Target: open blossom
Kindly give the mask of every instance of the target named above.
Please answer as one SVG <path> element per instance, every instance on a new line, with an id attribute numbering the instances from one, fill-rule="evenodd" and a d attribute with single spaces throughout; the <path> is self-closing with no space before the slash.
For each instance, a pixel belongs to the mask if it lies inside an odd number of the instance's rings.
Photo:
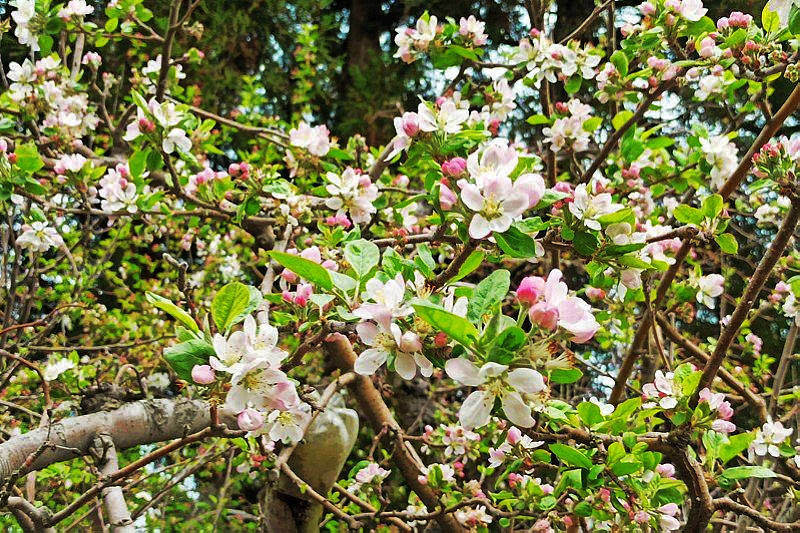
<path id="1" fill-rule="evenodd" d="M 424 102 L 419 103 L 417 113 L 419 120 L 419 128 L 425 132 L 433 132 L 440 131 L 451 134 L 456 133 L 461 130 L 461 126 L 469 117 L 469 109 L 458 108 L 452 99 L 446 99 L 438 109 L 435 109 L 430 105 Z"/>
<path id="2" fill-rule="evenodd" d="M 358 356 L 354 365 L 354 370 L 358 373 L 364 375 L 373 375 L 380 366 L 384 364 L 390 355 L 395 354 L 395 369 L 399 375 L 405 379 L 411 379 L 415 376 L 418 366 L 423 377 L 430 377 L 433 372 L 433 365 L 421 352 L 421 342 L 414 332 L 402 333 L 398 325 L 391 322 L 388 328 L 379 323 L 363 322 L 355 326 L 362 342 L 369 347 Z"/>
<path id="3" fill-rule="evenodd" d="M 592 195 L 587 188 L 587 184 L 580 184 L 575 188 L 573 201 L 569 205 L 569 211 L 577 218 L 582 221 L 587 228 L 597 230 L 601 230 L 601 225 L 598 219 L 604 215 L 616 212 L 622 208 L 621 204 L 614 203 L 610 193 L 604 193 Z"/>
<path id="4" fill-rule="evenodd" d="M 509 229 L 514 219 L 527 210 L 529 202 L 527 191 L 527 184 L 518 182 L 512 183 L 511 179 L 505 176 L 486 177 L 481 184 L 474 184 L 460 181 L 462 202 L 475 213 L 470 223 L 469 230 L 470 236 L 475 239 L 483 239 L 493 232 L 503 233 Z"/>
<path id="5" fill-rule="evenodd" d="M 698 290 L 696 298 L 699 303 L 702 303 L 711 309 L 715 309 L 715 298 L 721 295 L 724 291 L 724 277 L 718 274 L 711 274 L 698 279 Z"/>
<path id="6" fill-rule="evenodd" d="M 701 137 L 700 140 L 701 148 L 706 160 L 711 166 L 711 187 L 718 190 L 730 176 L 736 168 L 738 164 L 738 151 L 736 147 L 726 135 L 718 135 L 707 138 Z"/>
<path id="7" fill-rule="evenodd" d="M 402 59 L 405 63 L 410 63 L 414 61 L 420 52 L 428 49 L 430 42 L 434 40 L 438 31 L 438 20 L 436 16 L 422 17 L 418 19 L 414 28 L 401 27 L 396 29 L 395 44 L 399 47 L 393 56 Z"/>
<path id="8" fill-rule="evenodd" d="M 376 211 L 374 203 L 378 196 L 378 187 L 370 181 L 369 176 L 357 174 L 354 168 L 348 167 L 340 175 L 329 171 L 326 176 L 329 183 L 325 188 L 331 196 L 325 203 L 328 208 L 335 210 L 341 215 L 348 211 L 353 223 L 366 223 Z"/>
<path id="9" fill-rule="evenodd" d="M 43 368 L 42 372 L 43 376 L 46 381 L 55 381 L 60 375 L 68 370 L 75 368 L 75 364 L 68 358 L 62 358 L 55 361 L 51 361 Z"/>
<path id="10" fill-rule="evenodd" d="M 176 149 L 181 152 L 188 152 L 191 150 L 192 144 L 185 131 L 179 128 L 172 128 L 164 137 L 162 140 L 162 147 L 165 153 L 170 154 Z"/>
<path id="11" fill-rule="evenodd" d="M 371 462 L 359 470 L 356 474 L 355 479 L 360 484 L 366 484 L 375 481 L 379 483 L 388 476 L 391 472 L 390 470 L 386 470 L 376 463 Z"/>
<path id="12" fill-rule="evenodd" d="M 77 173 L 82 169 L 87 160 L 82 154 L 72 154 L 70 155 L 64 155 L 59 158 L 54 167 L 55 174 L 65 174 L 67 171 Z"/>
<path id="13" fill-rule="evenodd" d="M 231 377 L 231 387 L 226 396 L 226 407 L 237 413 L 249 407 L 261 410 L 266 409 L 286 409 L 300 402 L 294 385 L 283 372 L 270 366 L 269 362 L 262 360 L 253 360 L 239 368 L 238 372 Z"/>
<path id="14" fill-rule="evenodd" d="M 355 315 L 365 320 L 374 320 L 388 330 L 392 320 L 410 315 L 414 311 L 410 306 L 404 305 L 405 285 L 402 275 L 398 273 L 396 277 L 383 282 L 376 277 L 371 278 L 365 285 L 365 297 L 372 301 L 364 303 L 353 311 Z"/>
<path id="15" fill-rule="evenodd" d="M 659 406 L 664 409 L 671 409 L 677 406 L 677 392 L 673 380 L 674 376 L 672 372 L 665 373 L 657 369 L 654 382 L 645 384 L 642 389 L 644 399 L 649 400 L 657 400 Z M 656 404 L 649 402 L 642 406 L 653 406 Z"/>
<path id="16" fill-rule="evenodd" d="M 481 438 L 479 434 L 459 426 L 448 426 L 444 428 L 444 435 L 441 442 L 446 445 L 445 452 L 445 456 L 449 457 L 453 455 L 457 456 L 461 456 L 465 455 L 472 442 L 480 442 Z"/>
<path id="17" fill-rule="evenodd" d="M 298 443 L 303 437 L 304 429 L 311 417 L 311 407 L 306 403 L 297 401 L 286 408 L 276 409 L 270 412 L 265 423 L 263 430 L 269 437 L 272 441 L 276 442 L 280 441 L 286 444 Z"/>
<path id="18" fill-rule="evenodd" d="M 780 457 L 780 447 L 793 432 L 793 427 L 785 428 L 780 421 L 775 422 L 769 421 L 764 423 L 761 428 L 757 430 L 756 437 L 751 443 L 748 452 L 751 461 L 757 456 L 765 456 L 768 454 L 773 457 Z"/>
<path id="19" fill-rule="evenodd" d="M 712 412 L 716 412 L 719 417 L 712 422 L 712 429 L 718 432 L 727 434 L 735 431 L 736 427 L 729 419 L 733 416 L 733 410 L 729 402 L 725 400 L 725 395 L 721 393 L 712 393 L 708 387 L 699 392 L 699 400 L 702 402 L 707 402 Z"/>
<path id="20" fill-rule="evenodd" d="M 16 24 L 15 35 L 19 43 L 23 45 L 29 45 L 32 51 L 39 51 L 38 36 L 31 29 L 29 24 L 36 14 L 36 0 L 16 0 L 15 5 L 17 9 L 10 14 Z"/>
<path id="21" fill-rule="evenodd" d="M 519 158 L 517 150 L 508 144 L 506 139 L 494 139 L 482 148 L 471 153 L 466 160 L 466 169 L 471 177 L 480 187 L 487 179 L 501 177 L 509 177 L 518 164 Z M 460 165 L 460 157 L 452 160 Z"/>
<path id="22" fill-rule="evenodd" d="M 599 328 L 590 305 L 582 299 L 575 296 L 569 296 L 569 290 L 566 284 L 561 280 L 562 274 L 561 270 L 554 269 L 549 274 L 547 280 L 543 283 L 536 280 L 529 282 L 541 288 L 540 298 L 529 308 L 529 316 L 532 322 L 542 328 L 552 330 L 559 326 L 570 332 L 574 342 L 583 343 L 588 342 L 594 335 Z"/>
<path id="23" fill-rule="evenodd" d="M 567 116 L 557 118 L 551 126 L 543 129 L 545 140 L 550 145 L 550 149 L 555 153 L 567 147 L 576 152 L 581 152 L 588 149 L 590 133 L 583 128 L 583 123 L 591 117 L 591 107 L 573 98 L 564 106 Z"/>
<path id="24" fill-rule="evenodd" d="M 64 243 L 62 238 L 56 229 L 48 225 L 47 222 L 36 221 L 28 226 L 24 226 L 22 233 L 16 238 L 16 245 L 20 247 L 29 249 L 33 252 L 44 252 L 51 248 L 60 246 Z"/>
<path id="25" fill-rule="evenodd" d="M 68 19 L 72 17 L 81 17 L 90 14 L 94 11 L 94 7 L 87 5 L 86 0 L 71 0 L 58 12 L 58 16 L 63 19 Z"/>
<path id="26" fill-rule="evenodd" d="M 463 525 L 473 528 L 480 525 L 492 523 L 493 517 L 486 512 L 486 507 L 480 505 L 473 508 L 472 507 L 468 507 L 457 510 L 455 514 L 456 519 Z"/>
<path id="27" fill-rule="evenodd" d="M 312 154 L 321 157 L 327 154 L 330 149 L 330 141 L 329 137 L 330 133 L 327 127 L 323 125 L 312 127 L 302 120 L 296 128 L 291 129 L 289 133 L 289 137 L 291 145 L 306 149 Z"/>
<path id="28" fill-rule="evenodd" d="M 464 358 L 454 358 L 447 361 L 444 368 L 451 378 L 465 385 L 482 387 L 471 393 L 463 403 L 459 412 L 459 420 L 462 426 L 468 429 L 484 426 L 489 422 L 491 410 L 496 398 L 500 398 L 505 414 L 513 424 L 523 427 L 531 427 L 534 423 L 530 409 L 521 394 L 535 394 L 547 389 L 543 376 L 538 371 L 528 368 L 517 368 L 510 371 L 508 366 L 489 362 L 478 368 L 475 364 Z"/>
<path id="29" fill-rule="evenodd" d="M 681 0 L 678 11 L 683 17 L 689 21 L 694 22 L 699 21 L 708 11 L 708 9 L 704 8 L 702 0 Z"/>
<path id="30" fill-rule="evenodd" d="M 459 33 L 461 36 L 470 38 L 473 44 L 479 46 L 485 44 L 488 38 L 488 37 L 485 33 L 485 22 L 476 19 L 473 14 L 466 18 L 462 17 L 459 22 Z"/>

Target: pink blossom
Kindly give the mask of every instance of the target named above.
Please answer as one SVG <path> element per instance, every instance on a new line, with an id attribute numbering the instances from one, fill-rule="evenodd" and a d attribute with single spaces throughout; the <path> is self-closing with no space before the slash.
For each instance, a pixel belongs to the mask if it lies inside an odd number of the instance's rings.
<path id="1" fill-rule="evenodd" d="M 646 511 L 642 510 L 638 510 L 634 515 L 633 519 L 636 523 L 643 524 L 648 522 L 649 520 L 649 515 Z"/>
<path id="2" fill-rule="evenodd" d="M 239 428 L 245 431 L 255 431 L 262 427 L 264 423 L 264 416 L 258 411 L 251 408 L 246 408 L 237 415 L 237 420 Z"/>
<path id="3" fill-rule="evenodd" d="M 458 200 L 457 196 L 444 182 L 440 183 L 439 195 L 439 199 L 442 209 L 447 210 L 451 210 Z"/>
<path id="4" fill-rule="evenodd" d="M 588 297 L 593 301 L 598 301 L 602 300 L 606 297 L 606 293 L 603 289 L 592 287 L 588 287 L 585 292 Z"/>
<path id="5" fill-rule="evenodd" d="M 467 160 L 461 157 L 456 157 L 442 163 L 441 166 L 442 173 L 446 176 L 453 177 L 461 177 L 466 172 L 467 166 Z"/>
<path id="6" fill-rule="evenodd" d="M 529 311 L 529 316 L 532 322 L 545 329 L 552 330 L 559 326 L 573 334 L 572 342 L 585 343 L 593 337 L 599 326 L 591 311 L 591 306 L 580 298 L 568 295 L 568 287 L 562 280 L 562 271 L 554 269 L 549 273 L 543 292 L 543 300 L 535 304 Z"/>
<path id="7" fill-rule="evenodd" d="M 530 306 L 534 305 L 542 294 L 543 294 L 545 285 L 545 280 L 538 276 L 528 276 L 521 281 L 519 286 L 516 291 L 516 295 L 519 302 L 525 305 Z"/>
<path id="8" fill-rule="evenodd" d="M 662 477 L 673 478 L 675 473 L 675 468 L 673 464 L 669 463 L 665 463 L 663 464 L 659 464 L 656 468 L 656 472 L 660 474 Z"/>
<path id="9" fill-rule="evenodd" d="M 199 384 L 206 385 L 214 382 L 215 378 L 215 371 L 208 365 L 194 365 L 191 372 L 191 376 L 194 382 Z"/>

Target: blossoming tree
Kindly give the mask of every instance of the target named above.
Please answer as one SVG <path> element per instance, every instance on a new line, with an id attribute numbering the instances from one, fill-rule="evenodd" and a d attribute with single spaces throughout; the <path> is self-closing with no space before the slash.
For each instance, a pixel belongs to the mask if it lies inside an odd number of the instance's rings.
<path id="1" fill-rule="evenodd" d="M 397 61 L 425 62 L 443 90 L 394 118 L 396 136 L 384 146 L 368 146 L 362 136 L 339 140 L 311 114 L 294 123 L 263 115 L 259 91 L 244 88 L 236 112 L 222 117 L 202 109 L 202 90 L 184 84 L 186 69 L 202 68 L 203 50 L 176 51 L 177 37 L 202 30 L 192 23 L 200 0 L 173 0 L 161 18 L 142 0 L 113 0 L 100 12 L 86 1 L 16 0 L 3 27 L 26 51 L 3 64 L 0 103 L 0 246 L 0 381 L 3 441 L 0 448 L 0 519 L 5 530 L 52 531 L 91 527 L 103 530 L 424 531 L 701 531 L 800 530 L 800 370 L 794 348 L 800 322 L 798 252 L 792 242 L 800 215 L 800 137 L 791 137 L 800 104 L 800 9 L 789 0 L 772 0 L 756 20 L 738 11 L 714 22 L 700 0 L 648 0 L 633 10 L 603 1 L 567 39 L 555 43 L 548 35 L 548 2 L 529 2 L 530 33 L 516 45 L 489 43 L 483 22 L 471 15 L 442 20 L 423 12 L 393 37 Z M 126 55 L 122 73 L 103 68 L 114 55 Z M 744 123 L 761 131 L 754 139 L 739 134 Z M 778 108 L 769 97 L 791 84 Z M 758 333 L 766 328 L 781 342 L 765 343 Z M 532 142 L 514 141 L 519 130 Z"/>

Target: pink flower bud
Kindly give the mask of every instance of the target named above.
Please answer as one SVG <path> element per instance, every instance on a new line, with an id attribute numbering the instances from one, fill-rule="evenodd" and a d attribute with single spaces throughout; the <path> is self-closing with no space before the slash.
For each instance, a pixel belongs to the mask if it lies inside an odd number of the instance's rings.
<path id="1" fill-rule="evenodd" d="M 192 369 L 191 374 L 192 380 L 196 383 L 200 384 L 205 385 L 212 383 L 215 379 L 215 371 L 208 365 L 194 365 Z"/>
<path id="2" fill-rule="evenodd" d="M 233 163 L 229 165 L 228 169 L 228 173 L 233 177 L 238 176 L 241 171 L 240 165 L 237 163 Z"/>
<path id="3" fill-rule="evenodd" d="M 593 301 L 599 301 L 604 299 L 606 295 L 605 291 L 603 289 L 592 287 L 588 287 L 585 292 L 587 296 Z"/>
<path id="4" fill-rule="evenodd" d="M 679 509 L 678 505 L 674 503 L 668 503 L 658 507 L 658 511 L 669 516 L 673 516 L 678 513 Z"/>
<path id="5" fill-rule="evenodd" d="M 675 468 L 673 464 L 669 463 L 665 463 L 663 464 L 659 464 L 656 468 L 656 472 L 660 474 L 662 477 L 673 478 L 675 473 Z"/>
<path id="6" fill-rule="evenodd" d="M 465 159 L 461 157 L 456 157 L 442 163 L 441 167 L 442 171 L 445 176 L 454 177 L 459 177 L 465 172 L 467 167 L 467 163 Z"/>
<path id="7" fill-rule="evenodd" d="M 649 520 L 649 515 L 646 511 L 642 510 L 638 510 L 634 515 L 633 519 L 636 523 L 643 524 L 648 522 Z"/>
<path id="8" fill-rule="evenodd" d="M 517 300 L 522 304 L 529 306 L 533 306 L 544 292 L 545 280 L 538 276 L 528 276 L 522 280 L 516 291 Z"/>
<path id="9" fill-rule="evenodd" d="M 237 419 L 238 425 L 241 430 L 248 431 L 254 431 L 262 427 L 264 423 L 264 418 L 262 414 L 254 409 L 248 408 L 238 414 Z"/>
<path id="10" fill-rule="evenodd" d="M 417 114 L 412 112 L 408 112 L 403 114 L 402 119 L 402 129 L 406 136 L 411 137 L 415 137 L 419 133 L 420 129 Z"/>
<path id="11" fill-rule="evenodd" d="M 509 430 L 506 438 L 509 444 L 516 445 L 521 440 L 522 436 L 521 430 L 516 427 L 511 427 Z"/>
<path id="12" fill-rule="evenodd" d="M 439 199 L 442 209 L 446 210 L 450 210 L 457 203 L 458 199 L 457 195 L 446 185 L 443 182 L 440 186 L 439 195 Z"/>

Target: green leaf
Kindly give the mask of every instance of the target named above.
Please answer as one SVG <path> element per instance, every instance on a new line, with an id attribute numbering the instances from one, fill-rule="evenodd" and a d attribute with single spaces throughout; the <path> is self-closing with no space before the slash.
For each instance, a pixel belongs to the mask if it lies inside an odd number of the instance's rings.
<path id="1" fill-rule="evenodd" d="M 469 346 L 478 338 L 479 333 L 473 324 L 464 318 L 429 304 L 419 303 L 417 304 L 412 304 L 418 316 L 437 330 L 442 331 L 455 340 L 465 346 Z"/>
<path id="2" fill-rule="evenodd" d="M 364 239 L 358 239 L 347 243 L 344 250 L 344 254 L 345 258 L 350 264 L 355 271 L 359 278 L 364 278 L 372 269 L 378 265 L 380 258 L 380 251 L 377 245 Z"/>
<path id="3" fill-rule="evenodd" d="M 49 55 L 52 49 L 54 42 L 53 38 L 49 35 L 45 34 L 41 34 L 38 38 L 38 42 L 40 49 L 40 53 L 43 57 Z"/>
<path id="4" fill-rule="evenodd" d="M 572 447 L 559 443 L 549 444 L 549 448 L 556 456 L 560 460 L 564 463 L 571 466 L 576 466 L 587 469 L 591 468 L 593 463 L 590 458 L 580 451 Z"/>
<path id="5" fill-rule="evenodd" d="M 40 156 L 36 147 L 33 143 L 29 143 L 18 146 L 15 152 L 17 157 L 17 166 L 24 171 L 35 172 L 41 169 L 44 165 L 44 163 Z"/>
<path id="6" fill-rule="evenodd" d="M 477 269 L 482 263 L 485 257 L 485 253 L 481 251 L 477 250 L 472 252 L 461 266 L 457 274 L 448 281 L 451 283 L 462 279 Z"/>
<path id="7" fill-rule="evenodd" d="M 633 112 L 626 110 L 622 110 L 615 115 L 612 120 L 612 125 L 615 130 L 619 130 L 625 123 L 633 117 Z"/>
<path id="8" fill-rule="evenodd" d="M 536 245 L 535 240 L 512 225 L 507 231 L 501 234 L 496 232 L 492 233 L 499 248 L 508 255 L 515 258 L 525 259 L 535 257 L 536 253 Z"/>
<path id="9" fill-rule="evenodd" d="M 215 324 L 220 331 L 227 331 L 234 325 L 244 319 L 245 315 L 252 311 L 260 302 L 256 302 L 256 306 L 252 306 L 252 295 L 249 287 L 239 282 L 233 282 L 224 286 L 217 294 L 211 304 L 211 313 Z"/>
<path id="10" fill-rule="evenodd" d="M 552 120 L 544 115 L 542 114 L 536 114 L 526 118 L 526 122 L 531 125 L 551 124 Z"/>
<path id="11" fill-rule="evenodd" d="M 192 331 L 199 332 L 199 327 L 193 318 L 187 313 L 169 300 L 163 297 L 148 291 L 145 295 L 147 301 L 156 307 L 172 316 L 180 322 L 186 327 Z"/>
<path id="12" fill-rule="evenodd" d="M 329 271 L 317 263 L 296 255 L 278 251 L 270 251 L 269 254 L 271 258 L 300 277 L 325 290 L 332 290 L 333 284 Z"/>
<path id="13" fill-rule="evenodd" d="M 352 155 L 341 149 L 337 148 L 331 148 L 326 155 L 331 158 L 343 161 L 350 161 L 354 159 Z"/>
<path id="14" fill-rule="evenodd" d="M 215 355 L 213 347 L 205 341 L 200 339 L 193 339 L 182 343 L 166 348 L 163 353 L 164 358 L 183 381 L 192 382 L 191 371 L 195 365 L 204 365 L 208 363 L 210 356 Z"/>
<path id="15" fill-rule="evenodd" d="M 627 455 L 610 468 L 615 475 L 620 476 L 630 474 L 637 471 L 642 467 L 642 463 L 634 455 Z"/>
<path id="16" fill-rule="evenodd" d="M 575 93 L 580 89 L 582 82 L 582 77 L 579 75 L 574 75 L 565 82 L 564 87 L 567 93 L 571 95 Z"/>
<path id="17" fill-rule="evenodd" d="M 601 126 L 603 121 L 602 117 L 591 117 L 584 122 L 582 128 L 583 126 L 584 131 L 589 132 L 593 132 Z"/>
<path id="18" fill-rule="evenodd" d="M 703 212 L 698 209 L 683 204 L 678 206 L 673 210 L 673 214 L 676 220 L 685 224 L 701 225 L 704 218 Z"/>
<path id="19" fill-rule="evenodd" d="M 603 421 L 603 416 L 601 413 L 599 406 L 592 402 L 582 402 L 577 406 L 578 415 L 585 425 L 590 427 L 595 424 Z M 609 463 L 611 462 L 609 458 Z"/>
<path id="20" fill-rule="evenodd" d="M 609 59 L 611 63 L 615 66 L 617 70 L 623 78 L 628 75 L 628 68 L 629 64 L 628 59 L 624 52 L 620 50 L 617 50 L 611 55 Z"/>
<path id="21" fill-rule="evenodd" d="M 725 464 L 748 448 L 750 444 L 755 438 L 755 434 L 751 433 L 740 433 L 728 437 L 728 442 L 721 446 L 719 452 L 719 459 Z"/>
<path id="22" fill-rule="evenodd" d="M 150 152 L 149 148 L 144 150 L 137 150 L 129 159 L 129 169 L 132 177 L 137 179 L 142 176 L 143 173 L 147 166 L 147 159 Z"/>
<path id="23" fill-rule="evenodd" d="M 502 301 L 507 294 L 510 286 L 510 274 L 508 270 L 501 269 L 493 272 L 476 286 L 470 299 L 468 307 L 467 318 L 472 321 L 478 321 L 493 305 Z"/>
<path id="24" fill-rule="evenodd" d="M 722 211 L 724 202 L 720 194 L 713 194 L 703 199 L 702 206 L 703 213 L 707 218 L 712 219 L 716 218 Z"/>
<path id="25" fill-rule="evenodd" d="M 557 368 L 550 371 L 549 378 L 552 383 L 561 384 L 566 384 L 573 383 L 579 380 L 583 375 L 582 371 L 576 368 L 566 369 Z"/>
<path id="26" fill-rule="evenodd" d="M 596 252 L 599 246 L 599 240 L 593 233 L 585 232 L 577 232 L 574 237 L 573 244 L 576 251 L 583 256 L 591 256 Z"/>
<path id="27" fill-rule="evenodd" d="M 800 35 L 800 8 L 796 5 L 792 5 L 789 17 L 788 24 L 788 28 L 790 32 L 794 35 Z"/>
<path id="28" fill-rule="evenodd" d="M 517 351 L 527 343 L 527 335 L 522 329 L 516 326 L 512 326 L 503 330 L 496 340 L 490 351 L 488 360 L 502 364 L 508 364 L 516 357 Z"/>
<path id="29" fill-rule="evenodd" d="M 724 233 L 715 237 L 715 239 L 720 248 L 724 253 L 731 254 L 736 254 L 738 251 L 738 243 L 734 236 L 728 233 Z"/>
<path id="30" fill-rule="evenodd" d="M 769 33 L 775 32 L 780 29 L 780 19 L 778 14 L 770 9 L 770 5 L 768 2 L 764 7 L 762 11 L 762 26 L 765 31 Z"/>
<path id="31" fill-rule="evenodd" d="M 777 476 L 777 474 L 767 467 L 761 466 L 739 466 L 730 468 L 724 470 L 721 475 L 726 478 L 732 480 L 750 478 L 773 478 Z"/>

